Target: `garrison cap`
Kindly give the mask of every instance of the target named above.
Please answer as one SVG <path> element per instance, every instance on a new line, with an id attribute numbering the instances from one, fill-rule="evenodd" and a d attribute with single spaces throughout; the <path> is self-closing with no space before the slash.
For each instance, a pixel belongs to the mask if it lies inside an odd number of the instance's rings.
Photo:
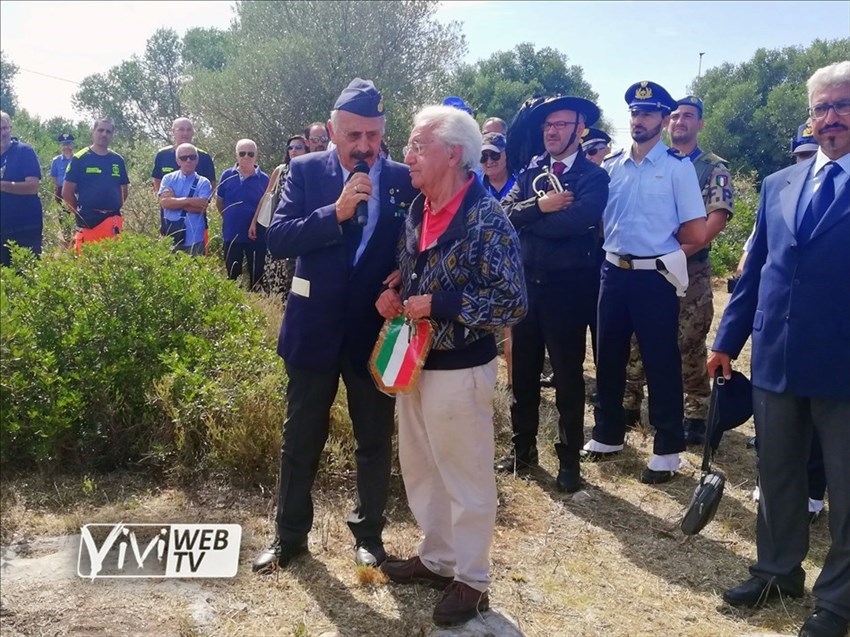
<path id="1" fill-rule="evenodd" d="M 675 110 L 677 103 L 671 96 L 668 91 L 658 84 L 651 81 L 642 81 L 634 84 L 627 89 L 624 98 L 630 110 L 649 111 L 660 111 L 665 115 Z"/>
<path id="2" fill-rule="evenodd" d="M 711 446 L 716 449 L 724 432 L 735 428 L 746 422 L 753 414 L 753 404 L 752 385 L 749 379 L 742 373 L 738 371 L 732 371 L 732 377 L 728 380 L 723 380 L 721 385 L 715 381 L 716 402 L 715 407 L 717 421 L 715 430 L 712 435 Z"/>
<path id="3" fill-rule="evenodd" d="M 532 109 L 531 116 L 535 124 L 539 125 L 544 123 L 545 119 L 550 113 L 561 110 L 570 110 L 582 113 L 585 117 L 585 126 L 589 126 L 597 121 L 600 115 L 600 110 L 595 104 L 588 100 L 580 97 L 564 96 L 560 96 L 549 97 Z"/>
<path id="4" fill-rule="evenodd" d="M 355 78 L 342 92 L 334 105 L 334 110 L 343 110 L 364 117 L 378 117 L 384 115 L 384 107 L 382 97 L 372 81 Z"/>
<path id="5" fill-rule="evenodd" d="M 799 127 L 796 135 L 791 141 L 791 152 L 794 154 L 812 152 L 818 151 L 818 145 L 813 136 L 813 129 L 810 121 L 808 121 Z"/>
<path id="6" fill-rule="evenodd" d="M 64 145 L 73 143 L 75 139 L 73 135 L 69 133 L 63 133 L 56 138 L 59 143 Z"/>
<path id="7" fill-rule="evenodd" d="M 698 110 L 699 114 L 699 118 L 702 119 L 704 107 L 703 102 L 701 99 L 693 95 L 689 95 L 677 101 L 677 105 L 682 106 L 690 106 L 694 107 Z"/>
<path id="8" fill-rule="evenodd" d="M 455 96 L 448 96 L 443 100 L 442 105 L 450 106 L 457 109 L 461 110 L 473 116 L 473 111 L 465 102 L 462 98 Z"/>
<path id="9" fill-rule="evenodd" d="M 610 144 L 611 140 L 610 136 L 605 132 L 596 128 L 586 128 L 582 135 L 581 141 L 583 150 L 587 150 L 596 146 L 602 146 Z"/>

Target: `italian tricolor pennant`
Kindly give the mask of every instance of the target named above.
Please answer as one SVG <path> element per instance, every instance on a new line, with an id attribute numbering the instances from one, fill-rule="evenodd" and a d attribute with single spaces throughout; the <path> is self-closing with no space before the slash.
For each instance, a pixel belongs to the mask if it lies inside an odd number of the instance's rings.
<path id="1" fill-rule="evenodd" d="M 412 322 L 398 316 L 397 318 L 386 321 L 372 356 L 372 373 L 378 385 L 383 391 L 391 393 L 405 393 L 413 387 L 430 348 L 433 331 L 432 323 L 427 320 Z"/>

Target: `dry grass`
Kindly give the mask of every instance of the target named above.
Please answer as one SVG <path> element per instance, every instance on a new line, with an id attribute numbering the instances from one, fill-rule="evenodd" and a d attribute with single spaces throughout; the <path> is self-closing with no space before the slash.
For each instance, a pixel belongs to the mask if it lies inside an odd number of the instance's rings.
<path id="1" fill-rule="evenodd" d="M 722 605 L 719 592 L 745 578 L 754 554 L 753 454 L 744 447 L 751 423 L 725 436 L 716 463 L 730 478 L 717 518 L 698 537 L 684 538 L 677 525 L 699 477 L 699 455 L 686 453 L 687 465 L 676 480 L 656 488 L 640 484 L 637 477 L 651 449 L 651 438 L 644 432 L 629 433 L 627 449 L 617 461 L 582 467 L 588 488 L 572 499 L 553 490 L 557 463 L 551 443 L 555 441 L 553 395 L 547 389 L 542 414 L 541 469 L 529 478 L 499 477 L 500 504 L 492 556 L 492 604 L 516 619 L 527 637 L 636 637 L 645 636 L 732 637 L 770 632 L 792 634 L 812 605 L 811 597 L 759 611 L 737 611 Z M 316 513 L 310 540 L 311 557 L 267 578 L 251 575 L 250 560 L 272 538 L 275 493 L 267 488 L 248 492 L 209 482 L 194 488 L 165 487 L 148 478 L 122 474 L 52 483 L 29 477 L 6 478 L 2 485 L 2 539 L 5 547 L 34 545 L 39 537 L 74 532 L 81 523 L 100 521 L 196 521 L 240 523 L 243 527 L 242 564 L 234 580 L 128 583 L 84 582 L 72 576 L 4 578 L 0 627 L 4 635 L 59 635 L 286 636 L 315 637 L 333 629 L 346 637 L 399 637 L 431 635 L 430 615 L 440 593 L 427 588 L 392 586 L 353 565 L 352 539 L 345 523 L 354 490 L 353 473 L 342 469 L 321 475 L 316 487 Z M 414 552 L 420 535 L 407 507 L 400 475 L 393 473 L 385 541 L 389 552 L 406 557 Z M 809 560 L 805 565 L 811 586 L 829 545 L 824 521 L 813 527 Z M 497 401 L 498 452 L 506 450 L 509 442 L 508 396 L 503 390 Z M 350 445 L 335 438 L 330 454 L 350 454 Z M 716 300 L 718 318 L 728 295 L 717 289 Z M 334 427 L 344 428 L 348 420 L 341 409 Z M 587 411 L 588 433 L 593 414 Z M 738 367 L 747 369 L 747 357 Z"/>

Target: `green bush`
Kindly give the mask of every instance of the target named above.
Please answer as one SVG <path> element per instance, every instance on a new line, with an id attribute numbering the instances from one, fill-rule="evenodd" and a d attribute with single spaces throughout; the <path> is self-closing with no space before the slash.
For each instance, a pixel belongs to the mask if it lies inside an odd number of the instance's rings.
<path id="1" fill-rule="evenodd" d="M 220 469 L 246 479 L 274 480 L 283 410 L 285 372 L 266 334 L 266 316 L 252 305 L 251 296 L 222 277 L 217 261 L 170 253 L 167 242 L 140 235 L 124 234 L 121 241 L 108 241 L 86 246 L 81 257 L 67 254 L 39 261 L 16 252 L 15 269 L 0 268 L 0 392 L 2 411 L 0 460 L 5 467 L 38 465 L 62 469 L 107 468 L 142 462 L 181 472 L 194 472 L 203 468 Z"/>

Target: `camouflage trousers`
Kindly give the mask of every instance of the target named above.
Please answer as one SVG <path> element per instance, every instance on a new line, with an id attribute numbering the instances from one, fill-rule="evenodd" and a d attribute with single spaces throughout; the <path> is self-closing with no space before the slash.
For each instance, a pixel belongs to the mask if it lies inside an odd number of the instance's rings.
<path id="1" fill-rule="evenodd" d="M 694 419 L 706 419 L 710 392 L 710 384 L 706 369 L 707 351 L 706 339 L 713 317 L 713 294 L 710 281 L 711 273 L 710 262 L 688 262 L 689 285 L 685 297 L 680 300 L 678 341 L 680 350 L 685 397 L 684 406 L 684 417 Z M 645 375 L 636 338 L 632 335 L 631 350 L 626 372 L 627 379 L 623 405 L 625 409 L 640 410 L 644 395 Z"/>

